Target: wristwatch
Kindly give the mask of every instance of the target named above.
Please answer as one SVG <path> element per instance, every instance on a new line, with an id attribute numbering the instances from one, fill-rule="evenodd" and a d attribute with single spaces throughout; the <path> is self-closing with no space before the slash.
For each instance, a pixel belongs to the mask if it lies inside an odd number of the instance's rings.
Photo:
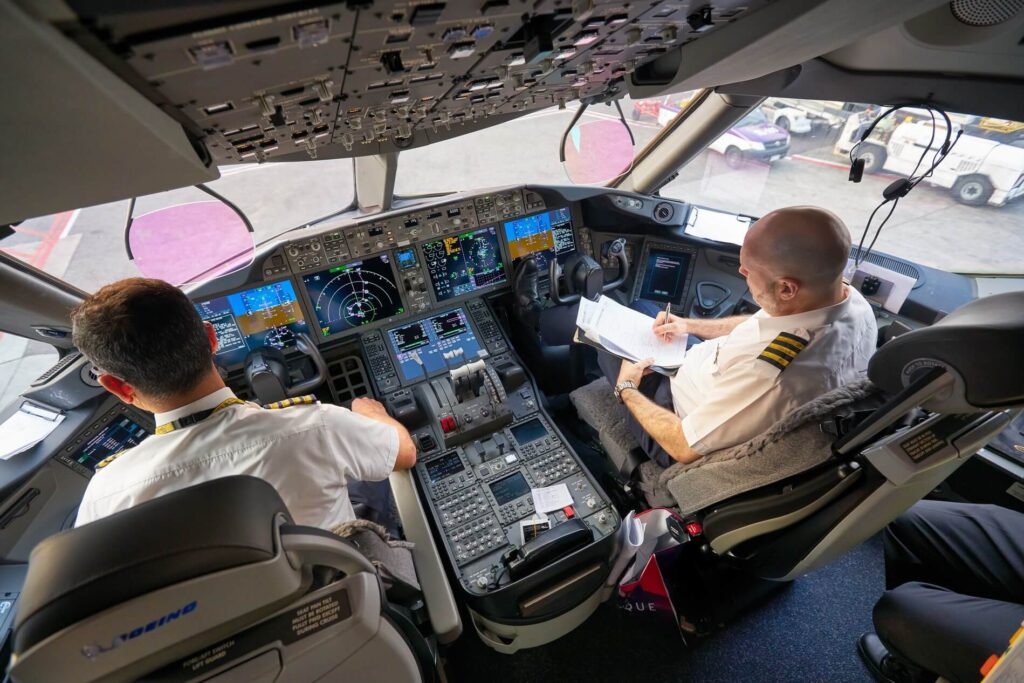
<path id="1" fill-rule="evenodd" d="M 622 396 L 622 392 L 628 389 L 637 390 L 637 386 L 632 380 L 624 380 L 616 385 L 614 388 L 614 396 L 619 402 L 623 402 Z"/>

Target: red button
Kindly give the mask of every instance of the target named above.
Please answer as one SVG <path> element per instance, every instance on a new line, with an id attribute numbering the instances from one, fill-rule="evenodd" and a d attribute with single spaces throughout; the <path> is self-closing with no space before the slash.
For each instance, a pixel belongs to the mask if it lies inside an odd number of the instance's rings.
<path id="1" fill-rule="evenodd" d="M 702 527 L 700 523 L 696 522 L 692 522 L 685 525 L 687 533 L 692 537 L 699 536 L 702 532 Z"/>
<path id="2" fill-rule="evenodd" d="M 572 506 L 567 506 L 563 508 L 564 515 L 566 515 L 567 519 L 571 519 L 576 515 Z"/>
<path id="3" fill-rule="evenodd" d="M 442 429 L 444 433 L 449 433 L 456 430 L 457 425 L 454 416 L 447 415 L 449 416 L 443 416 L 440 420 L 440 424 Z"/>

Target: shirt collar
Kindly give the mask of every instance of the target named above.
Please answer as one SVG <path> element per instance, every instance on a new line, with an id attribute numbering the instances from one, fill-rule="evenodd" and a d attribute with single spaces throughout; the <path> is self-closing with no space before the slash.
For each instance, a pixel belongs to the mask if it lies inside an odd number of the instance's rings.
<path id="1" fill-rule="evenodd" d="M 156 427 L 170 423 L 192 414 L 215 408 L 224 401 L 235 396 L 231 389 L 227 387 L 223 387 L 197 400 L 175 409 L 165 412 L 154 413 Z"/>
<path id="2" fill-rule="evenodd" d="M 764 339 L 774 338 L 780 331 L 791 331 L 801 329 L 809 331 L 830 324 L 846 313 L 854 291 L 844 286 L 845 295 L 843 300 L 833 305 L 800 313 L 781 316 L 771 316 L 762 310 L 754 315 L 758 322 L 759 336 Z"/>

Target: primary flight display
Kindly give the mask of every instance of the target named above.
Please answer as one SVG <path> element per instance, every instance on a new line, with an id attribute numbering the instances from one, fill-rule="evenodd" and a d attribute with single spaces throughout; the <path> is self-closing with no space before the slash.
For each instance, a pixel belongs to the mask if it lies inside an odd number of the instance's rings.
<path id="1" fill-rule="evenodd" d="M 270 346 L 283 349 L 295 344 L 294 333 L 307 332 L 307 325 L 297 299 L 295 291 L 289 279 L 198 302 L 194 304 L 202 319 L 213 326 L 219 343 L 214 359 L 221 365 L 229 367 L 241 364 L 251 350 L 264 346 Z"/>
<path id="2" fill-rule="evenodd" d="M 503 228 L 513 262 L 526 256 L 534 255 L 539 268 L 544 272 L 551 257 L 557 257 L 576 250 L 570 209 L 566 207 L 505 222 Z"/>

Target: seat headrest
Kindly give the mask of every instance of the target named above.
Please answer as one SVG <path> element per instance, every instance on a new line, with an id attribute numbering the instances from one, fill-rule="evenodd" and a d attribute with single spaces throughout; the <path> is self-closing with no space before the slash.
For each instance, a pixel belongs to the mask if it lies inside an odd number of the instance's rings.
<path id="1" fill-rule="evenodd" d="M 1024 355 L 1024 292 L 1012 292 L 978 299 L 964 305 L 930 327 L 913 331 L 892 339 L 877 351 L 870 362 L 868 371 L 871 381 L 891 393 L 897 393 L 931 368 L 938 366 L 953 374 L 956 380 L 952 393 L 929 402 L 925 407 L 942 413 L 975 412 L 981 409 L 1024 405 Z"/>
<path id="2" fill-rule="evenodd" d="M 281 514 L 290 521 L 287 509 L 274 488 L 264 480 L 249 476 L 232 476 L 213 480 L 164 495 L 113 515 L 45 539 L 33 549 L 15 623 L 15 652 L 23 652 L 47 637 L 79 621 L 131 599 L 185 581 L 230 568 L 271 559 L 275 556 L 274 518 Z"/>

